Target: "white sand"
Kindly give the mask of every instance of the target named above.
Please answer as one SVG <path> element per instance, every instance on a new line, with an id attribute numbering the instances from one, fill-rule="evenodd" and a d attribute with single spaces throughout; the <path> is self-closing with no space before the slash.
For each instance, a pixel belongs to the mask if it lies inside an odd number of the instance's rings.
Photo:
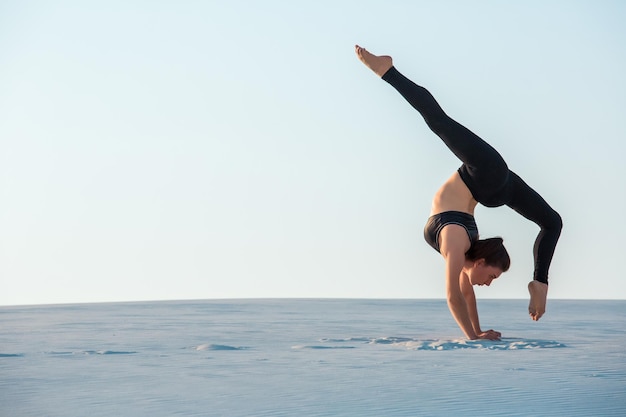
<path id="1" fill-rule="evenodd" d="M 442 300 L 256 300 L 225 301 L 172 302 L 0 308 L 0 416 L 293 416 L 448 416 L 460 413 L 465 416 L 626 416 L 626 301 L 550 301 L 548 313 L 538 324 L 527 318 L 525 300 L 479 301 L 483 324 L 503 332 L 503 341 L 464 341 Z"/>

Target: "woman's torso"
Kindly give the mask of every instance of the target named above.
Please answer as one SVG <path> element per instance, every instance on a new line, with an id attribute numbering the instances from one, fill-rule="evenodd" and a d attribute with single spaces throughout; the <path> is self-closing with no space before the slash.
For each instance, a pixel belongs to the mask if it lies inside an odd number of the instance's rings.
<path id="1" fill-rule="evenodd" d="M 456 171 L 438 190 L 435 194 L 433 198 L 430 215 L 433 215 L 448 211 L 456 211 L 474 215 L 474 210 L 477 204 L 470 191 Z"/>
<path id="2" fill-rule="evenodd" d="M 471 193 L 456 171 L 439 189 L 434 196 L 431 209 L 431 213 L 424 230 L 424 238 L 429 245 L 439 252 L 441 243 L 440 235 L 442 230 L 450 225 L 455 225 L 455 227 L 463 227 L 467 234 L 467 241 L 465 246 L 467 250 L 472 243 L 478 239 L 478 230 L 473 216 L 475 207 L 478 203 L 473 198 Z"/>

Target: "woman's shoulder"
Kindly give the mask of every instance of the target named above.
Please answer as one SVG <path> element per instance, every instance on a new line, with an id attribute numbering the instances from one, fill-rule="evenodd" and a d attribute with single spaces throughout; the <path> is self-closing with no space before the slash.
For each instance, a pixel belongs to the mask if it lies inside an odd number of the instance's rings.
<path id="1" fill-rule="evenodd" d="M 445 257 L 453 256 L 465 257 L 465 253 L 469 250 L 471 243 L 466 226 L 455 223 L 450 223 L 441 229 L 439 236 L 439 243 L 440 253 Z"/>

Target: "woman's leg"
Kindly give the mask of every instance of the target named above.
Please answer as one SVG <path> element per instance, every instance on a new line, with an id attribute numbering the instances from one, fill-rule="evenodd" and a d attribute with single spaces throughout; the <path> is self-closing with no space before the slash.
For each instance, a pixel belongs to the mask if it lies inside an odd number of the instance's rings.
<path id="1" fill-rule="evenodd" d="M 533 250 L 534 258 L 534 280 L 548 284 L 548 272 L 551 262 L 562 228 L 562 220 L 559 214 L 549 206 L 547 202 L 535 191 L 530 187 L 518 176 L 514 173 L 510 172 L 509 177 L 508 194 L 510 195 L 510 199 L 507 205 L 524 217 L 534 222 L 540 227 L 540 231 L 536 239 Z"/>
<path id="2" fill-rule="evenodd" d="M 485 188 L 496 191 L 503 186 L 508 174 L 508 168 L 505 162 L 498 152 L 482 139 L 468 129 L 451 118 L 446 114 L 428 90 L 414 83 L 399 72 L 395 67 L 391 67 L 381 78 L 387 82 L 397 90 L 423 117 L 429 127 L 467 167 L 467 171 L 473 182 L 486 192 Z"/>
<path id="3" fill-rule="evenodd" d="M 514 173 L 510 172 L 498 152 L 478 136 L 446 115 L 434 98 L 425 88 L 417 85 L 397 71 L 394 66 L 381 77 L 394 87 L 424 118 L 431 130 L 439 136 L 455 155 L 464 162 L 467 167 L 474 186 L 484 192 L 489 189 L 496 190 L 503 179 L 507 179 L 507 186 L 504 192 L 508 197 L 507 205 L 520 214 L 538 225 L 540 230 L 534 245 L 534 280 L 547 284 L 549 268 L 562 227 L 562 220 L 558 213 L 550 207 L 543 198 Z"/>
<path id="4" fill-rule="evenodd" d="M 501 186 L 506 179 L 508 172 L 506 164 L 498 152 L 479 137 L 463 126 L 447 116 L 431 94 L 424 88 L 414 83 L 397 71 L 393 64 L 391 57 L 374 55 L 357 45 L 355 51 L 359 59 L 376 74 L 395 88 L 424 118 L 431 130 L 441 138 L 448 147 L 466 166 L 469 176 L 477 178 L 478 182 L 484 179 L 487 185 L 497 176 Z"/>
<path id="5" fill-rule="evenodd" d="M 546 310 L 548 286 L 548 273 L 551 262 L 562 228 L 562 221 L 560 215 L 547 204 L 545 200 L 514 173 L 510 171 L 510 177 L 508 187 L 510 198 L 507 205 L 524 217 L 539 225 L 540 231 L 535 241 L 533 252 L 534 256 L 534 279 L 528 285 L 530 296 L 530 301 L 528 309 L 531 318 L 536 321 L 540 319 Z"/>
<path id="6" fill-rule="evenodd" d="M 431 130 L 439 136 L 455 155 L 465 163 L 473 183 L 467 185 L 482 192 L 490 189 L 495 191 L 504 179 L 508 183 L 502 194 L 507 196 L 502 201 L 521 215 L 537 224 L 541 228 L 534 245 L 534 280 L 547 284 L 549 268 L 562 227 L 562 220 L 558 213 L 550 207 L 543 198 L 514 173 L 510 172 L 498 152 L 478 136 L 446 115 L 434 98 L 425 88 L 417 85 L 397 71 L 393 66 L 381 77 L 394 87 L 424 118 Z"/>

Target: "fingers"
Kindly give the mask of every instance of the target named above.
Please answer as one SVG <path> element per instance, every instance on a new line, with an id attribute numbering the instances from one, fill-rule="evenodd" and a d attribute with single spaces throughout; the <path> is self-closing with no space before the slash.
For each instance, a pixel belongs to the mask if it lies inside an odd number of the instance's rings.
<path id="1" fill-rule="evenodd" d="M 501 333 L 491 329 L 489 330 L 484 332 L 479 335 L 480 339 L 495 340 L 500 340 L 501 338 Z"/>

